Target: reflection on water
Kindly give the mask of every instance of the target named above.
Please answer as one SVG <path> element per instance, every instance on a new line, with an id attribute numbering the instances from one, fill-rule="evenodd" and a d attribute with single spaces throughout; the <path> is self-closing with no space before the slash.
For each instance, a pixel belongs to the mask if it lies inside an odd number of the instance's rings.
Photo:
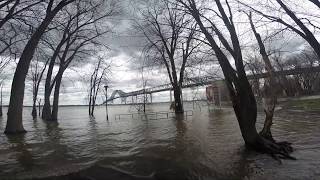
<path id="1" fill-rule="evenodd" d="M 13 137 L 0 134 L 0 179 L 30 178 L 66 174 L 99 165 L 117 168 L 138 175 L 148 175 L 153 174 L 156 179 L 315 179 L 320 176 L 320 144 L 319 140 L 320 114 L 288 111 L 277 111 L 273 130 L 275 139 L 292 141 L 295 149 L 293 155 L 299 160 L 295 161 L 283 161 L 282 165 L 268 156 L 247 151 L 244 147 L 238 125 L 232 110 L 228 108 L 217 110 L 202 107 L 201 111 L 195 111 L 193 116 L 180 115 L 173 119 L 167 119 L 149 120 L 145 117 L 141 118 L 125 118 L 115 120 L 114 115 L 120 113 L 126 113 L 130 110 L 129 106 L 111 106 L 109 120 L 107 122 L 104 107 L 98 107 L 95 118 L 88 118 L 86 107 L 61 107 L 59 122 L 46 122 L 40 119 L 33 119 L 30 115 L 31 109 L 25 108 L 24 113 L 24 125 L 28 133 Z M 164 111 L 168 109 L 168 104 L 150 106 L 148 111 Z M 4 132 L 6 116 L 0 122 L 0 131 Z M 259 114 L 258 125 L 261 129 L 263 114 Z M 193 104 L 187 105 L 185 109 L 191 109 Z"/>

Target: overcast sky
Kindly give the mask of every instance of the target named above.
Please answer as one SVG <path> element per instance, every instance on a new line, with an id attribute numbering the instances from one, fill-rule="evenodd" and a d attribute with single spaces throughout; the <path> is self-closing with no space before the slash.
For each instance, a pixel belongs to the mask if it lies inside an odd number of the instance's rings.
<path id="1" fill-rule="evenodd" d="M 111 94 L 113 90 L 122 90 L 126 92 L 137 90 L 142 88 L 142 76 L 140 64 L 142 56 L 141 51 L 145 42 L 143 37 L 135 35 L 132 31 L 132 3 L 128 0 L 121 1 L 122 11 L 120 15 L 111 18 L 112 28 L 113 32 L 107 37 L 106 41 L 110 49 L 107 54 L 107 61 L 112 63 L 110 79 L 108 94 Z M 81 78 L 91 72 L 93 66 L 90 64 L 79 67 L 74 66 L 70 69 L 67 69 L 64 75 L 60 97 L 60 105 L 87 104 L 87 94 L 88 84 L 83 83 Z M 153 68 L 144 68 L 145 76 L 149 76 L 144 79 L 150 79 L 147 84 L 149 87 L 169 83 L 168 78 L 162 69 L 161 70 Z M 3 104 L 7 105 L 9 101 L 12 79 L 16 63 L 13 62 L 5 69 L 6 79 L 3 84 Z M 32 86 L 30 80 L 26 85 L 24 104 L 27 105 L 32 105 Z M 153 96 L 155 101 L 165 101 L 169 100 L 168 93 L 160 93 Z M 39 90 L 39 98 L 43 98 L 44 88 L 44 80 Z M 98 98 L 98 103 L 101 103 L 105 97 L 101 94 Z"/>
<path id="2" fill-rule="evenodd" d="M 131 0 L 122 0 L 121 3 L 122 9 L 122 13 L 110 20 L 113 25 L 113 32 L 106 40 L 110 48 L 107 59 L 112 65 L 109 87 L 110 86 L 108 93 L 111 94 L 113 90 L 119 89 L 128 92 L 142 88 L 142 79 L 141 66 L 143 62 L 142 57 L 142 49 L 145 44 L 145 39 L 133 31 L 131 26 L 133 23 L 134 11 L 132 3 L 136 3 L 141 0 L 129 1 Z M 87 104 L 87 94 L 88 84 L 86 84 L 82 81 L 82 77 L 89 73 L 93 65 L 87 64 L 80 67 L 74 67 L 65 72 L 61 90 L 60 101 L 61 105 Z M 287 33 L 282 38 L 275 40 L 274 46 L 281 47 L 283 51 L 293 52 L 301 49 L 307 44 L 293 33 Z M 168 77 L 164 69 L 154 68 L 144 68 L 144 76 L 147 77 L 147 86 L 151 87 L 163 84 L 169 83 Z M 10 93 L 11 80 L 14 72 L 15 63 L 11 63 L 6 69 L 7 79 L 4 83 L 3 92 L 3 104 L 8 104 Z M 204 87 L 198 89 L 186 90 L 186 94 L 184 98 L 189 99 L 193 98 L 192 92 L 198 92 L 197 97 L 204 97 Z M 31 86 L 26 83 L 25 98 L 25 105 L 31 105 L 32 99 Z M 155 101 L 169 101 L 169 92 L 160 93 L 154 94 L 153 99 Z M 43 98 L 43 84 L 42 84 L 39 91 L 39 98 Z M 102 102 L 104 97 L 100 96 L 98 99 L 98 103 Z M 250 35 L 242 37 L 243 40 L 250 39 Z"/>

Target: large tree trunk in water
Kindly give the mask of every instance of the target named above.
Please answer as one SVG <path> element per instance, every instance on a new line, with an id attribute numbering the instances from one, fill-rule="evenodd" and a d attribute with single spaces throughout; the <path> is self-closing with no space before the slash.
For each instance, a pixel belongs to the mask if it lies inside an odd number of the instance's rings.
<path id="1" fill-rule="evenodd" d="M 33 100 L 32 113 L 31 114 L 33 118 L 36 118 L 37 117 L 36 100 L 37 102 L 38 89 L 36 88 L 34 88 L 33 96 Z"/>
<path id="2" fill-rule="evenodd" d="M 184 112 L 182 103 L 181 94 L 181 88 L 177 86 L 178 87 L 174 87 L 174 95 L 175 109 L 175 113 L 182 113 Z"/>
<path id="3" fill-rule="evenodd" d="M 93 100 L 92 103 L 91 109 L 92 107 L 91 112 L 91 116 L 94 116 L 95 104 L 95 100 Z"/>
<path id="4" fill-rule="evenodd" d="M 58 119 L 58 113 L 59 99 L 60 87 L 62 78 L 62 74 L 57 73 L 59 74 L 57 74 L 57 79 L 55 84 L 54 95 L 52 110 L 52 114 L 51 119 L 53 121 L 57 121 Z"/>
<path id="5" fill-rule="evenodd" d="M 263 128 L 260 132 L 259 134 L 263 137 L 272 141 L 275 142 L 275 141 L 273 138 L 271 131 L 271 127 L 273 123 L 273 118 L 275 107 L 277 103 L 276 86 L 277 86 L 273 81 L 273 80 L 268 79 L 269 83 L 265 85 L 265 89 L 263 95 L 264 93 L 263 103 L 265 115 L 265 119 Z M 272 87 L 271 85 L 272 83 Z"/>
<path id="6" fill-rule="evenodd" d="M 44 102 L 44 103 L 42 111 L 42 119 L 46 120 L 50 120 L 51 118 L 51 112 L 50 97 L 52 88 L 51 87 L 51 82 L 53 70 L 54 65 L 55 61 L 55 58 L 52 58 L 49 65 L 46 79 L 45 84 Z"/>
<path id="7" fill-rule="evenodd" d="M 55 14 L 51 14 L 45 18 L 41 24 L 37 29 L 28 42 L 25 47 L 18 62 L 16 70 L 13 79 L 11 89 L 11 93 L 8 111 L 7 123 L 5 131 L 6 134 L 11 134 L 24 133 L 26 132 L 23 126 L 22 122 L 22 118 L 23 104 L 25 84 L 25 80 L 29 67 L 30 63 L 32 59 L 36 48 L 38 44 L 41 37 L 50 23 L 53 18 Z"/>
<path id="8" fill-rule="evenodd" d="M 216 56 L 224 75 L 227 86 L 229 91 L 233 106 L 240 128 L 243 139 L 247 147 L 255 150 L 259 152 L 271 154 L 275 158 L 294 158 L 289 155 L 292 150 L 291 146 L 286 143 L 275 143 L 259 135 L 256 129 L 257 107 L 255 98 L 245 72 L 242 55 L 241 48 L 232 18 L 232 14 L 227 16 L 222 5 L 219 0 L 215 0 L 221 16 L 229 32 L 233 48 L 232 48 L 224 36 L 211 20 L 212 29 L 215 31 L 214 36 L 213 35 L 202 22 L 201 16 L 195 0 L 189 0 L 186 2 L 179 0 L 179 2 L 185 6 L 194 18 L 203 34 L 210 45 Z M 234 69 L 229 60 L 229 59 L 215 40 L 215 35 L 217 35 L 224 47 L 230 52 L 234 59 L 236 69 Z M 227 0 L 226 2 L 227 6 L 230 7 Z M 230 14 L 232 12 L 229 8 Z"/>
<path id="9" fill-rule="evenodd" d="M 36 110 L 37 106 L 36 108 L 36 102 L 33 102 L 32 113 L 31 113 L 33 118 L 36 118 L 37 116 L 37 108 Z"/>
<path id="10" fill-rule="evenodd" d="M 31 53 L 32 49 L 34 52 L 35 46 L 36 48 L 37 43 L 28 44 L 27 46 L 31 46 L 33 47 L 28 47 L 25 49 L 31 49 L 29 52 L 23 53 L 28 55 L 26 55 L 21 57 L 19 62 L 15 73 L 14 76 L 11 88 L 11 93 L 9 106 L 8 111 L 7 123 L 5 131 L 6 134 L 11 134 L 24 133 L 26 132 L 23 126 L 22 121 L 23 102 L 24 96 L 25 80 L 26 76 L 33 53 Z"/>
<path id="11" fill-rule="evenodd" d="M 274 141 L 271 131 L 272 122 L 273 118 L 274 111 L 273 110 L 269 111 L 265 109 L 264 112 L 265 110 L 265 115 L 266 115 L 263 128 L 260 132 L 260 135 L 272 141 Z"/>
<path id="12" fill-rule="evenodd" d="M 245 142 L 246 146 L 254 148 L 256 148 L 256 145 L 260 138 L 258 133 L 257 132 L 255 124 L 256 124 L 257 112 L 257 108 L 256 101 L 250 86 L 248 86 L 249 82 L 246 82 L 242 79 L 243 83 L 239 83 L 240 87 L 237 87 L 238 93 L 236 94 L 233 93 L 233 89 L 229 89 L 231 96 L 230 96 L 232 101 L 234 110 L 239 124 L 242 136 Z"/>
<path id="13" fill-rule="evenodd" d="M 90 112 L 92 112 L 91 109 L 92 104 L 91 106 L 92 102 L 92 90 L 89 90 L 91 91 L 89 97 L 89 103 L 88 108 L 89 116 L 92 116 L 94 114 Z M 92 87 L 90 88 L 92 89 Z"/>
<path id="14" fill-rule="evenodd" d="M 46 120 L 50 120 L 51 116 L 51 110 L 50 99 L 50 95 L 46 97 L 45 95 L 45 97 L 44 106 L 43 104 L 42 113 L 42 119 Z"/>
<path id="15" fill-rule="evenodd" d="M 241 133 L 247 147 L 255 150 L 259 152 L 271 154 L 275 159 L 283 158 L 290 159 L 296 159 L 289 155 L 293 150 L 290 143 L 286 142 L 276 142 L 272 139 L 267 138 L 257 133 L 256 127 L 257 109 L 255 98 L 249 83 L 246 79 L 240 79 L 241 82 L 236 87 L 238 94 L 233 93 L 233 89 L 229 89 L 231 95 L 231 99 L 233 103 L 233 107 L 240 127 Z M 265 124 L 266 128 L 265 129 L 267 133 L 270 129 L 272 122 L 272 118 L 273 114 L 268 114 L 267 118 L 271 118 L 271 121 L 266 121 L 269 122 Z"/>

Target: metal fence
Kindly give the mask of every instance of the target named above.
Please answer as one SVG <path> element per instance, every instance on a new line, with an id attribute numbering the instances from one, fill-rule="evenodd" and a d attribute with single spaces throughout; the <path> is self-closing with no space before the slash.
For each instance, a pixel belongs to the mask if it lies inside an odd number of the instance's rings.
<path id="1" fill-rule="evenodd" d="M 120 114 L 116 114 L 115 116 L 115 120 L 126 119 L 130 118 L 133 119 L 153 120 L 164 119 L 175 118 L 175 112 L 167 111 L 161 111 L 159 112 L 140 113 L 136 113 Z M 184 111 L 184 116 L 188 117 L 189 116 L 193 116 L 193 111 L 191 110 L 187 110 L 189 111 Z"/>

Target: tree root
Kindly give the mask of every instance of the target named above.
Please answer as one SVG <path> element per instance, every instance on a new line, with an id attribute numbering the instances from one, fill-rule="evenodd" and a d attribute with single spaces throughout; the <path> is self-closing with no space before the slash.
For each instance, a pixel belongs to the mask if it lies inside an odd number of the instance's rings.
<path id="1" fill-rule="evenodd" d="M 276 142 L 275 140 L 262 137 L 261 135 L 256 141 L 254 144 L 248 146 L 259 152 L 268 154 L 270 155 L 276 160 L 280 163 L 281 163 L 281 159 L 285 159 L 296 160 L 296 158 L 290 155 L 293 151 L 293 149 L 291 145 L 291 143 L 285 141 L 281 142 Z"/>

